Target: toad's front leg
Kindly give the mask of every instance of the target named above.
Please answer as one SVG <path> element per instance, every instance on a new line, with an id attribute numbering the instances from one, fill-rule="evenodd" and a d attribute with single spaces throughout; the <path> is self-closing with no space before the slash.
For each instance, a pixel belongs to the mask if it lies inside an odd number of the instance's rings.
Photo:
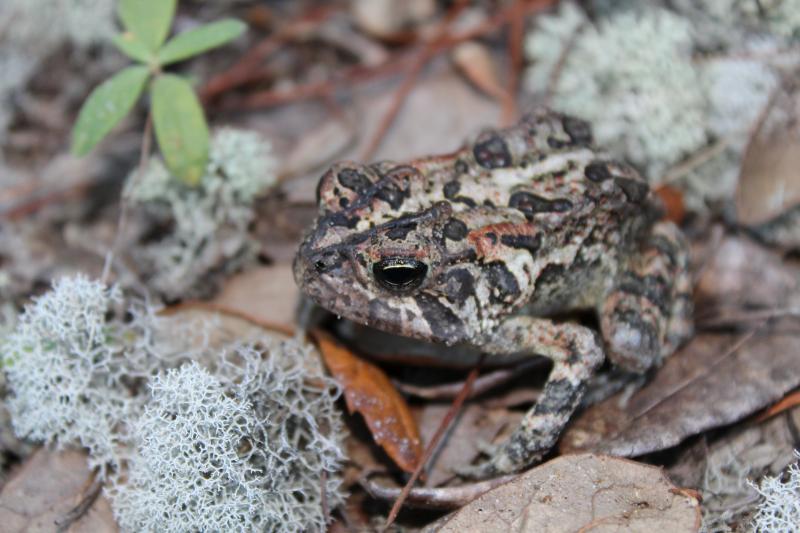
<path id="1" fill-rule="evenodd" d="M 596 333 L 590 329 L 573 323 L 556 323 L 548 319 L 525 316 L 518 316 L 506 320 L 493 334 L 484 348 L 488 354 L 502 354 L 526 352 L 551 358 L 554 364 L 543 391 L 537 402 L 526 414 L 520 425 L 508 439 L 495 448 L 490 459 L 474 467 L 468 467 L 458 472 L 469 477 L 484 478 L 499 474 L 516 472 L 540 460 L 554 445 L 563 429 L 580 402 L 586 387 L 586 383 L 603 361 L 603 352 Z"/>

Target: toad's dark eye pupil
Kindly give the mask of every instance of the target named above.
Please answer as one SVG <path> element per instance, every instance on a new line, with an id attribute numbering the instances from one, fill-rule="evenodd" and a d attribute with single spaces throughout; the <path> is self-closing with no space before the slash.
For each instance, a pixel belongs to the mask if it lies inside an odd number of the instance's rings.
<path id="1" fill-rule="evenodd" d="M 405 292 L 419 287 L 424 279 L 427 272 L 427 265 L 415 259 L 407 258 L 388 258 L 375 263 L 373 267 L 373 273 L 377 282 L 385 289 L 395 292 Z"/>

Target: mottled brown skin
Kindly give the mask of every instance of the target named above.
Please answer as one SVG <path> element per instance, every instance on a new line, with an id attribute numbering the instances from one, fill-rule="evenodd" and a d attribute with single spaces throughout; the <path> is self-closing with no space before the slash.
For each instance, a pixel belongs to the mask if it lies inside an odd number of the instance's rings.
<path id="1" fill-rule="evenodd" d="M 519 470 L 539 460 L 551 448 L 581 399 L 587 381 L 607 354 L 616 365 L 642 373 L 668 355 L 692 333 L 686 245 L 674 224 L 657 221 L 661 211 L 649 188 L 634 169 L 592 148 L 591 130 L 587 122 L 539 108 L 510 129 L 483 132 L 475 142 L 452 154 L 420 159 L 404 164 L 382 162 L 367 166 L 349 162 L 337 163 L 322 177 L 318 189 L 320 216 L 301 246 L 294 264 L 296 282 L 320 305 L 346 318 L 396 334 L 455 345 L 462 342 L 477 346 L 489 354 L 529 353 L 548 357 L 555 362 L 542 396 L 510 439 L 498 447 L 487 462 L 471 469 L 471 475 L 482 476 Z M 602 340 L 593 330 L 569 321 L 557 322 L 547 317 L 585 308 L 598 314 Z"/>

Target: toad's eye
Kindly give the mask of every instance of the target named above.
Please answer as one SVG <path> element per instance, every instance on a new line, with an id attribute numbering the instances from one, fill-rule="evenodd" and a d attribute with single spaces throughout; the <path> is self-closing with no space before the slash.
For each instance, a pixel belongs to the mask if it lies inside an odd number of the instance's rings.
<path id="1" fill-rule="evenodd" d="M 428 269 L 427 265 L 415 259 L 404 257 L 393 257 L 384 259 L 374 264 L 373 269 L 374 277 L 381 286 L 386 289 L 395 292 L 407 292 L 420 286 L 424 279 Z"/>

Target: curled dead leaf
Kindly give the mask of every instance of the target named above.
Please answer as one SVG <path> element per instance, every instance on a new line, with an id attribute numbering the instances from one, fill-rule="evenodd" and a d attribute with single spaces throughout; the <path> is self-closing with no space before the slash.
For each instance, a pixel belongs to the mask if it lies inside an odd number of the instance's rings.
<path id="1" fill-rule="evenodd" d="M 476 532 L 500 532 L 513 531 L 522 533 L 547 531 L 553 533 L 582 531 L 589 532 L 623 531 L 636 532 L 668 531 L 676 533 L 698 532 L 701 521 L 700 505 L 696 493 L 675 487 L 660 468 L 623 459 L 591 454 L 560 457 L 522 474 L 511 481 L 487 492 L 427 531 L 467 533 Z"/>
<path id="2" fill-rule="evenodd" d="M 220 292 L 212 301 L 220 310 L 226 310 L 229 314 L 238 313 L 262 324 L 270 324 L 285 331 L 294 329 L 296 307 L 299 297 L 299 291 L 293 277 L 291 263 L 278 263 L 273 265 L 249 269 L 232 277 L 225 282 Z"/>
<path id="3" fill-rule="evenodd" d="M 375 440 L 403 471 L 413 472 L 421 458 L 423 450 L 417 426 L 405 401 L 382 370 L 376 366 L 359 358 L 329 335 L 316 329 L 312 334 L 317 343 L 326 365 L 331 373 L 343 388 L 346 402 L 350 412 L 356 411 L 362 414 Z"/>
<path id="4" fill-rule="evenodd" d="M 679 225 L 686 216 L 686 211 L 682 192 L 674 187 L 665 184 L 658 187 L 655 191 L 657 195 L 662 201 L 666 211 L 665 218 Z"/>
<path id="5" fill-rule="evenodd" d="M 626 456 L 636 456 L 675 446 L 688 437 L 713 428 L 733 423 L 773 403 L 800 384 L 800 318 L 790 313 L 773 313 L 798 300 L 800 293 L 800 271 L 778 261 L 774 255 L 746 240 L 729 238 L 722 243 L 698 282 L 696 307 L 712 319 L 704 319 L 717 328 L 726 324 L 746 331 L 699 333 L 690 343 L 668 358 L 649 383 L 623 403 L 619 394 L 587 409 L 574 420 L 561 439 L 560 450 L 564 452 L 587 450 Z"/>
<path id="6" fill-rule="evenodd" d="M 65 525 L 73 533 L 106 532 L 118 531 L 109 502 L 102 494 L 97 495 L 89 507 L 79 516 L 73 516 L 74 522 L 67 523 L 69 515 L 84 501 L 92 487 L 93 476 L 87 465 L 87 458 L 83 452 L 73 451 L 52 452 L 41 448 L 30 457 L 8 482 L 0 493 L 0 523 L 3 532 L 42 531 L 55 531 L 59 525 Z"/>
<path id="7" fill-rule="evenodd" d="M 747 225 L 756 225 L 770 221 L 800 203 L 800 127 L 797 120 L 800 116 L 800 87 L 794 86 L 783 90 L 775 96 L 772 107 L 752 137 L 743 158 L 736 194 L 736 207 L 738 222 Z"/>

